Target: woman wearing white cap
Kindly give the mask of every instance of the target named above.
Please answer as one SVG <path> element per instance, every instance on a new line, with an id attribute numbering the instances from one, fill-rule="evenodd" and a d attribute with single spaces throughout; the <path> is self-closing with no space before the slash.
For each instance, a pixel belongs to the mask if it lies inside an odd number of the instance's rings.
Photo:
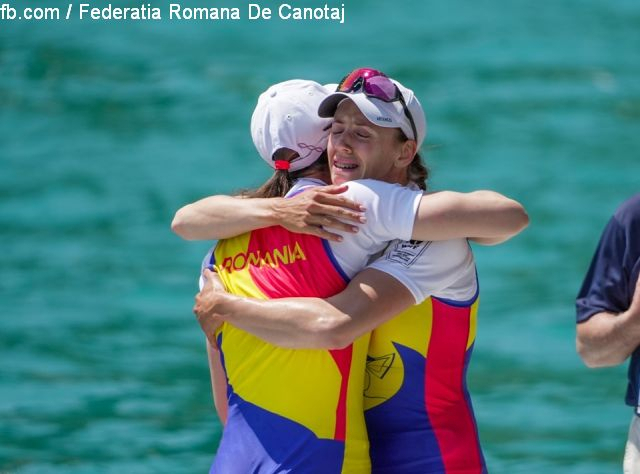
<path id="1" fill-rule="evenodd" d="M 349 336 L 349 341 L 340 340 L 340 351 L 289 351 L 277 348 L 240 330 L 242 320 L 216 330 L 216 339 L 222 349 L 229 386 L 229 418 L 214 467 L 219 472 L 229 472 L 230 466 L 242 461 L 236 472 L 278 472 L 284 468 L 296 472 L 369 472 L 361 411 L 367 335 Z M 501 241 L 524 227 L 522 207 L 506 199 L 496 202 L 496 195 L 478 194 L 472 205 L 502 226 L 498 231 L 483 223 L 466 234 L 448 235 L 451 229 L 439 230 L 434 223 L 443 221 L 426 206 L 421 192 L 376 181 L 349 184 L 349 196 L 366 203 L 368 223 L 355 234 L 347 234 L 342 242 L 318 245 L 315 237 L 300 241 L 302 236 L 265 229 L 219 244 L 214 254 L 216 267 L 226 286 L 235 293 L 257 297 L 314 296 L 325 297 L 338 292 L 365 264 L 367 256 L 384 248 L 384 241 L 394 237 L 430 239 L 471 234 Z M 431 273 L 442 273 L 459 286 L 453 293 L 467 290 L 471 285 L 468 271 L 474 267 L 465 241 L 432 243 L 429 250 Z M 287 299 L 284 303 L 288 313 L 258 328 L 252 326 L 260 316 L 250 316 L 248 329 L 266 339 L 281 344 L 285 326 L 298 325 L 301 331 L 284 343 L 290 346 L 323 346 L 327 344 L 322 333 L 291 317 L 296 302 Z M 399 305 L 389 301 L 380 302 L 382 315 L 363 325 L 361 320 L 357 332 L 364 333 L 413 298 L 420 302 L 428 288 L 417 290 L 393 273 L 393 268 L 374 271 L 374 285 L 387 278 L 389 287 L 408 292 L 408 298 L 403 293 Z M 295 133 L 283 140 L 280 126 L 268 133 L 265 127 L 253 127 L 252 134 L 259 150 L 267 133 L 278 138 L 265 147 L 276 160 L 275 167 L 287 167 L 280 159 L 282 148 L 297 150 L 298 157 L 311 145 L 321 148 L 308 140 L 302 141 Z M 381 162 L 335 159 L 332 173 L 371 175 L 382 178 L 385 164 Z M 279 126 L 293 123 L 294 115 L 288 113 Z M 420 224 L 427 214 L 432 218 L 431 227 Z M 294 194 L 300 188 L 310 183 L 298 182 L 293 189 Z M 265 221 L 257 220 L 234 225 L 246 226 Z M 365 279 L 355 287 L 361 294 Z M 291 436 L 295 433 L 296 444 L 291 447 Z M 270 363 L 260 365 L 267 355 Z M 452 252 L 460 254 L 456 257 L 447 256 Z M 467 206 L 457 213 L 470 211 Z M 290 400 L 282 404 L 283 395 Z M 412 253 L 404 248 L 404 256 Z M 268 424 L 268 431 L 259 427 Z M 462 226 L 474 224 L 463 221 Z"/>

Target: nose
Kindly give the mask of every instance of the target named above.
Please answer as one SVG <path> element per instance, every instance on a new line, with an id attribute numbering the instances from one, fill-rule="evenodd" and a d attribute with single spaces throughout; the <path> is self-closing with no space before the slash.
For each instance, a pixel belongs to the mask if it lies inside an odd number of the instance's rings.
<path id="1" fill-rule="evenodd" d="M 334 148 L 338 149 L 344 152 L 351 152 L 351 144 L 349 136 L 350 135 L 346 130 L 341 133 L 337 134 L 330 134 L 330 142 Z"/>

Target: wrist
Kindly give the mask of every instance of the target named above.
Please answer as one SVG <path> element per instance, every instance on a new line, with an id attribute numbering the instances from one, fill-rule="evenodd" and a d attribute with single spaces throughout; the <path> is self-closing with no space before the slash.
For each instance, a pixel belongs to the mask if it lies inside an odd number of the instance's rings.
<path id="1" fill-rule="evenodd" d="M 282 216 L 284 215 L 283 208 L 283 204 L 286 198 L 278 197 L 276 198 L 266 198 L 266 207 L 265 218 L 268 225 L 283 225 Z"/>
<path id="2" fill-rule="evenodd" d="M 217 296 L 215 305 L 213 309 L 214 318 L 221 323 L 224 322 L 231 322 L 233 314 L 234 314 L 233 309 L 234 304 L 238 297 L 229 293 L 224 292 L 220 292 Z"/>

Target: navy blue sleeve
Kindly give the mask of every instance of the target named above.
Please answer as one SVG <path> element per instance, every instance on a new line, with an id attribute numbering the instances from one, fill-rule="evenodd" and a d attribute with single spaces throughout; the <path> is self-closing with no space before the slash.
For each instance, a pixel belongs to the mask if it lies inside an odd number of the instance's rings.
<path id="1" fill-rule="evenodd" d="M 609 222 L 603 233 L 587 274 L 576 300 L 577 322 L 585 321 L 595 314 L 601 312 L 619 313 L 625 311 L 630 305 L 632 299 L 640 264 L 640 195 L 636 195 L 621 206 Z"/>

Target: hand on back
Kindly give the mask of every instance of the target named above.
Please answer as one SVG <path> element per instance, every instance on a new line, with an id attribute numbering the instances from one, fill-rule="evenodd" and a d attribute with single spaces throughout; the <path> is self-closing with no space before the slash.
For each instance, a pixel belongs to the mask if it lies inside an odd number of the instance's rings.
<path id="1" fill-rule="evenodd" d="M 217 342 L 215 338 L 215 332 L 222 325 L 222 320 L 216 317 L 216 306 L 219 302 L 220 296 L 226 294 L 225 288 L 217 274 L 208 269 L 204 269 L 203 274 L 205 279 L 205 283 L 202 289 L 195 297 L 195 303 L 193 311 L 198 321 L 210 344 L 217 349 Z"/>
<path id="2" fill-rule="evenodd" d="M 358 232 L 358 227 L 350 223 L 362 224 L 366 221 L 364 214 L 366 208 L 340 194 L 347 190 L 347 184 L 342 185 L 333 185 L 311 188 L 291 198 L 280 199 L 276 209 L 280 225 L 292 232 L 309 234 L 333 241 L 342 241 L 342 236 L 326 229 L 355 233 Z"/>

